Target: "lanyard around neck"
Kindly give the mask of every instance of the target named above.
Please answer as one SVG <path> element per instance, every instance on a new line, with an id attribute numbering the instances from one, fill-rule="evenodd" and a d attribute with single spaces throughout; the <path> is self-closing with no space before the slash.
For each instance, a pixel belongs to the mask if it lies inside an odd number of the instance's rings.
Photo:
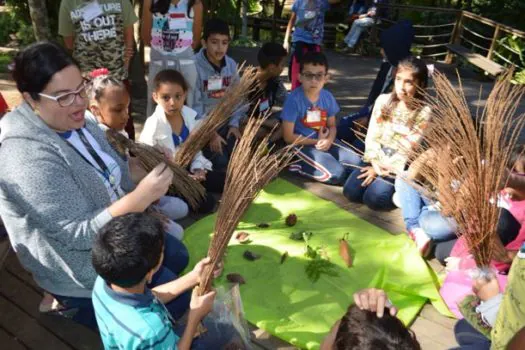
<path id="1" fill-rule="evenodd" d="M 75 147 L 71 143 L 66 140 L 66 144 L 70 146 L 86 163 L 92 167 L 99 173 L 104 177 L 117 197 L 120 198 L 120 195 L 118 191 L 115 187 L 116 185 L 116 181 L 115 177 L 111 173 L 111 172 L 106 164 L 100 156 L 93 147 L 85 135 L 82 129 L 76 129 L 77 132 L 82 143 L 90 155 L 95 161 L 99 168 L 98 168 L 90 161 Z"/>

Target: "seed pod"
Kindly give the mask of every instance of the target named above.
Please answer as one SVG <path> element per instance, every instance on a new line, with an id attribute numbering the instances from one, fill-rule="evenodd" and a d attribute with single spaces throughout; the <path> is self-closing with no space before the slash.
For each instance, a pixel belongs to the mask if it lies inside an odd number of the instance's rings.
<path id="1" fill-rule="evenodd" d="M 246 232 L 242 231 L 242 232 L 237 233 L 235 237 L 238 242 L 242 244 L 246 244 L 251 242 L 250 237 L 249 239 L 250 234 Z"/>
<path id="2" fill-rule="evenodd" d="M 352 267 L 353 264 L 349 246 L 346 238 L 348 234 L 345 234 L 342 239 L 339 240 L 339 254 L 344 261 L 346 263 L 347 267 Z"/>
<path id="3" fill-rule="evenodd" d="M 254 253 L 248 250 L 246 250 L 243 254 L 243 256 L 246 260 L 253 261 L 257 260 L 261 258 L 261 255 Z"/>
<path id="4" fill-rule="evenodd" d="M 296 214 L 291 214 L 287 216 L 285 222 L 287 226 L 291 227 L 296 225 L 297 221 L 298 218 L 297 218 Z"/>
<path id="5" fill-rule="evenodd" d="M 231 273 L 226 276 L 226 277 L 229 282 L 242 285 L 242 284 L 246 284 L 246 282 L 245 280 L 240 274 L 236 273 Z"/>
<path id="6" fill-rule="evenodd" d="M 283 264 L 287 258 L 288 257 L 288 253 L 286 250 L 282 255 L 280 260 L 280 264 Z"/>

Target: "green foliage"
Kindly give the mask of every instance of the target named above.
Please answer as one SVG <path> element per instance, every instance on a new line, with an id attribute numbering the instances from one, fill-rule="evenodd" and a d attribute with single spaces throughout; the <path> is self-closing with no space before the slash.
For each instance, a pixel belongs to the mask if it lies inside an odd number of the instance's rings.
<path id="1" fill-rule="evenodd" d="M 325 274 L 330 276 L 337 277 L 338 275 L 337 271 L 335 271 L 335 265 L 331 262 L 325 259 L 320 258 L 316 258 L 309 261 L 305 267 L 305 271 L 307 276 L 311 282 L 317 282 L 322 274 Z"/>
<path id="2" fill-rule="evenodd" d="M 12 12 L 6 12 L 0 14 L 0 45 L 4 45 L 10 42 L 10 34 L 15 34 L 19 28 L 19 22 L 16 18 Z"/>
<path id="3" fill-rule="evenodd" d="M 9 72 L 8 66 L 13 62 L 13 60 L 15 53 L 13 52 L 10 52 L 6 53 L 0 53 L 0 73 L 5 73 Z"/>
<path id="4" fill-rule="evenodd" d="M 32 30 L 32 23 L 30 15 L 29 6 L 27 1 L 15 0 L 6 0 L 6 4 L 10 10 L 9 12 L 15 20 L 17 26 L 15 31 L 10 32 L 10 34 L 16 34 L 16 38 L 22 46 L 29 44 L 35 40 Z M 46 0 L 47 11 L 51 33 L 57 35 L 58 31 L 58 17 L 61 0 Z M 0 30 L 3 29 L 0 25 Z"/>
<path id="5" fill-rule="evenodd" d="M 502 56 L 516 65 L 516 72 L 513 78 L 513 83 L 518 84 L 525 84 L 525 40 L 515 35 L 507 35 L 499 40 L 496 51 Z M 502 61 L 501 63 L 507 66 L 510 65 L 502 60 L 496 55 L 495 59 Z"/>
<path id="6" fill-rule="evenodd" d="M 23 47 L 28 45 L 34 42 L 35 38 L 32 25 L 28 25 L 24 23 L 20 25 L 20 27 L 16 34 L 16 38 L 19 44 Z"/>

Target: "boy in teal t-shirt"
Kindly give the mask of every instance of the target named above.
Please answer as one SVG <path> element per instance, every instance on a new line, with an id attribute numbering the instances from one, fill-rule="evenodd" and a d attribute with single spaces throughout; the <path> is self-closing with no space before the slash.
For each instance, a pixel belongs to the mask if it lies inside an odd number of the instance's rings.
<path id="1" fill-rule="evenodd" d="M 206 265 L 210 263 L 210 259 L 206 258 L 197 263 L 192 271 L 174 280 L 151 289 L 147 287 L 162 264 L 164 245 L 164 226 L 159 218 L 145 213 L 134 213 L 115 218 L 104 227 L 95 239 L 92 250 L 92 263 L 98 275 L 92 294 L 92 300 L 100 333 L 105 349 L 181 349 L 200 348 L 205 349 L 220 348 L 227 343 L 237 342 L 236 333 L 232 327 L 214 322 L 212 318 L 206 316 L 212 309 L 215 296 L 214 290 L 200 297 L 194 288 L 201 282 Z M 164 305 L 178 298 L 181 294 L 193 288 L 189 311 L 184 319 L 174 320 Z M 202 321 L 207 331 L 196 337 L 197 328 Z"/>

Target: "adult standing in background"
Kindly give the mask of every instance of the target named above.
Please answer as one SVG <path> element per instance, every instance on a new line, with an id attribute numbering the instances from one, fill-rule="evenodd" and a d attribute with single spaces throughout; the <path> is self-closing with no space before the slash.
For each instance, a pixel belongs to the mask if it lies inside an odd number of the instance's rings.
<path id="1" fill-rule="evenodd" d="M 99 68 L 107 68 L 112 76 L 124 82 L 130 91 L 130 84 L 128 78 L 128 73 L 130 62 L 135 50 L 134 45 L 134 33 L 133 26 L 138 20 L 130 0 L 62 0 L 60 5 L 59 18 L 59 34 L 63 37 L 65 45 L 73 54 L 74 59 L 78 62 L 82 73 L 88 73 Z M 131 139 L 136 138 L 131 114 L 125 129 Z"/>

